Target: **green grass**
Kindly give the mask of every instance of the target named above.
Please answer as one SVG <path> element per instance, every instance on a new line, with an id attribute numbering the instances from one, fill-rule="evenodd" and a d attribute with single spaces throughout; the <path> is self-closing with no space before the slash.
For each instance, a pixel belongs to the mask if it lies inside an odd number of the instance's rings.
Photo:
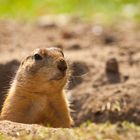
<path id="1" fill-rule="evenodd" d="M 52 140 L 139 140 L 140 138 L 140 126 L 136 126 L 135 124 L 126 122 L 124 122 L 120 124 L 113 125 L 109 123 L 101 124 L 96 125 L 91 123 L 89 124 L 85 123 L 81 126 L 77 128 L 67 129 L 61 129 L 63 128 L 57 129 L 47 128 L 43 128 L 38 131 L 38 134 L 32 134 L 28 135 L 20 136 L 20 132 L 18 135 L 16 139 L 23 140 L 49 140 L 47 139 Z M 10 140 L 11 138 L 1 135 L 0 138 L 0 140 Z"/>
<path id="2" fill-rule="evenodd" d="M 0 17 L 2 18 L 6 18 L 25 19 L 34 19 L 40 16 L 48 14 L 59 14 L 63 13 L 73 15 L 77 15 L 86 18 L 91 18 L 92 16 L 104 18 L 110 20 L 118 18 L 116 17 L 130 18 L 139 19 L 140 17 L 140 10 L 139 12 L 140 6 L 140 1 L 138 0 L 86 0 L 38 0 L 0 0 Z"/>

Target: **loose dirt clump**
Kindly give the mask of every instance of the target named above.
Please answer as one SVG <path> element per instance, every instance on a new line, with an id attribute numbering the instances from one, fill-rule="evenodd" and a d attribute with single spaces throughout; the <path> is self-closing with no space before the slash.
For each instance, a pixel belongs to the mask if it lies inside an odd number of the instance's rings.
<path id="1" fill-rule="evenodd" d="M 121 78 L 120 75 L 121 77 L 119 69 L 119 65 L 116 59 L 114 58 L 112 58 L 110 59 L 106 62 L 106 66 L 105 70 L 107 78 L 109 83 L 117 83 L 121 82 Z"/>

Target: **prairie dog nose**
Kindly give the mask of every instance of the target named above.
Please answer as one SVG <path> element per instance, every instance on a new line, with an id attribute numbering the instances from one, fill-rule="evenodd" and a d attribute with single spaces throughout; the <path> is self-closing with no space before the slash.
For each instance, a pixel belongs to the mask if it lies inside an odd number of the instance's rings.
<path id="1" fill-rule="evenodd" d="M 67 68 L 67 64 L 66 64 L 65 60 L 62 59 L 58 61 L 57 67 L 60 71 L 64 72 Z"/>

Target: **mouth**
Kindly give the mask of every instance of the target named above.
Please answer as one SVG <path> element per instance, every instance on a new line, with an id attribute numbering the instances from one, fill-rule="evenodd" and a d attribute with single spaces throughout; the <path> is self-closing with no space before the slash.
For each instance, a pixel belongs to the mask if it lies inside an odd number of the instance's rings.
<path id="1" fill-rule="evenodd" d="M 62 74 L 57 74 L 50 79 L 51 80 L 57 80 L 55 81 L 62 80 L 66 75 L 66 73 L 60 73 Z"/>

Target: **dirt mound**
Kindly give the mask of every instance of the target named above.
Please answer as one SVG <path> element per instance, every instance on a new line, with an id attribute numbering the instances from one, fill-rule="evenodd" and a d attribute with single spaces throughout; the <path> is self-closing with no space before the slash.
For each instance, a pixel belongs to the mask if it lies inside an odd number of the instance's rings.
<path id="1" fill-rule="evenodd" d="M 68 23 L 62 26 L 57 25 L 41 27 L 36 24 L 18 23 L 7 21 L 1 21 L 0 25 L 0 93 L 1 97 L 0 102 L 1 103 L 11 80 L 22 58 L 26 56 L 32 50 L 36 48 L 55 46 L 63 48 L 65 53 L 66 58 L 68 61 L 72 70 L 72 75 L 70 78 L 69 86 L 70 92 L 72 103 L 72 108 L 76 111 L 71 115 L 73 115 L 76 125 L 78 125 L 85 121 L 90 120 L 98 123 L 110 120 L 112 122 L 127 120 L 140 124 L 140 103 L 139 101 L 140 97 L 139 91 L 140 77 L 140 29 L 138 25 L 127 23 L 122 23 L 115 26 L 110 26 L 110 28 L 100 25 L 95 25 L 91 23 L 78 22 L 76 23 Z"/>
<path id="2" fill-rule="evenodd" d="M 18 123 L 7 121 L 1 121 L 0 124 L 0 131 L 2 134 L 14 137 L 16 137 L 29 134 L 32 133 L 32 134 L 36 134 L 39 128 L 41 128 L 41 126 L 37 125 L 31 125 Z"/>
<path id="3" fill-rule="evenodd" d="M 118 121 L 124 121 L 126 120 L 131 122 L 135 122 L 136 124 L 140 124 L 140 119 L 139 112 L 140 114 L 139 102 L 140 101 L 136 100 L 140 98 L 140 94 L 138 94 L 140 90 L 140 85 L 139 87 L 140 81 L 136 83 L 131 82 L 129 83 L 120 84 L 109 86 L 104 86 L 97 89 L 92 90 L 92 94 L 90 91 L 90 93 L 82 92 L 74 96 L 76 97 L 72 99 L 75 106 L 74 109 L 76 110 L 75 117 L 77 126 L 78 125 L 87 120 L 90 120 L 98 123 L 102 123 L 108 121 L 108 120 L 114 123 Z M 82 86 L 80 90 L 79 88 L 79 91 L 82 91 Z"/>

